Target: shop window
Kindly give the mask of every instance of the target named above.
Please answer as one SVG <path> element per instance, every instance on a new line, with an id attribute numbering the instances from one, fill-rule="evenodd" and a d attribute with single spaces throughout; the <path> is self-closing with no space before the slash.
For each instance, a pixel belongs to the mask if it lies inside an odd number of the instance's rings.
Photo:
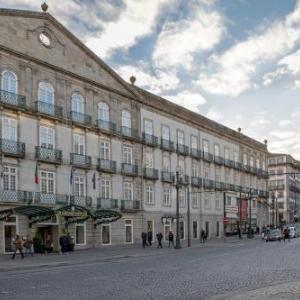
<path id="1" fill-rule="evenodd" d="M 103 224 L 102 227 L 102 244 L 111 244 L 111 228 L 110 224 Z"/>
<path id="2" fill-rule="evenodd" d="M 76 227 L 76 245 L 84 245 L 86 244 L 85 237 L 86 234 L 85 229 L 85 224 L 77 224 L 75 225 Z"/>

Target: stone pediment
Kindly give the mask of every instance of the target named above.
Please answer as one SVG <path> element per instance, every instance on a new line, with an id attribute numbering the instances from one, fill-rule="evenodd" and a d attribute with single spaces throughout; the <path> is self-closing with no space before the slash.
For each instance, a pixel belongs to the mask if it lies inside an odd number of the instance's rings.
<path id="1" fill-rule="evenodd" d="M 0 9 L 0 47 L 2 46 L 6 49 L 15 51 L 45 63 L 49 65 L 49 67 L 54 66 L 77 75 L 85 78 L 91 81 L 118 91 L 130 97 L 137 98 L 137 93 L 118 75 L 110 68 L 95 54 L 53 17 L 47 13 L 41 13 L 4 9 Z"/>

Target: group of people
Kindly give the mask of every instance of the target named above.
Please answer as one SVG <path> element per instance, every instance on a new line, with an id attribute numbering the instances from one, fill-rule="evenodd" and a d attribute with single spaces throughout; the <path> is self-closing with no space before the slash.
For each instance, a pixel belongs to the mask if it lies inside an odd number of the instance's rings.
<path id="1" fill-rule="evenodd" d="M 153 235 L 152 231 L 147 231 L 149 232 L 142 232 L 141 236 L 142 242 L 142 247 L 144 248 L 147 246 L 151 246 L 152 244 L 153 239 Z M 161 232 L 157 232 L 156 237 L 158 243 L 157 248 L 163 248 L 162 242 L 163 238 L 163 234 Z M 169 230 L 168 239 L 169 243 L 169 247 L 170 247 L 172 243 L 173 248 L 174 246 L 174 235 L 171 230 L 170 232 Z"/>
<path id="2" fill-rule="evenodd" d="M 11 258 L 14 259 L 15 259 L 16 254 L 19 252 L 21 256 L 22 260 L 27 254 L 31 254 L 29 255 L 33 256 L 33 242 L 32 238 L 28 235 L 27 236 L 22 238 L 18 235 L 16 235 L 16 236 L 13 240 L 13 250 L 14 250 L 13 254 Z"/>

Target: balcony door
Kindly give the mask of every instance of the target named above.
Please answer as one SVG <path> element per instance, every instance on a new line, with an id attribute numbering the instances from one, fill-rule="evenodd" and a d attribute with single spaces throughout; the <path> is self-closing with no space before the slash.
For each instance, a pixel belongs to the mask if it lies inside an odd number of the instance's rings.
<path id="1" fill-rule="evenodd" d="M 73 143 L 74 153 L 82 155 L 85 155 L 85 137 L 83 135 L 77 134 L 73 134 Z"/>
<path id="2" fill-rule="evenodd" d="M 40 126 L 40 146 L 44 148 L 53 149 L 54 147 L 54 129 L 50 127 Z"/>
<path id="3" fill-rule="evenodd" d="M 6 70 L 2 73 L 1 88 L 2 90 L 8 92 L 16 94 L 17 92 L 17 77 L 13 72 Z"/>
<path id="4" fill-rule="evenodd" d="M 2 138 L 8 140 L 13 141 L 17 141 L 17 120 L 10 118 L 4 117 L 2 120 Z"/>

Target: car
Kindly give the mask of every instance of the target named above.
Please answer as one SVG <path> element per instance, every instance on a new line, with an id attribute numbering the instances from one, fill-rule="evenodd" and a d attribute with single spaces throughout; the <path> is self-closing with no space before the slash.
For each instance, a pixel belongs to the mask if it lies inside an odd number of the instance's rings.
<path id="1" fill-rule="evenodd" d="M 265 237 L 266 242 L 273 241 L 281 241 L 282 239 L 282 235 L 280 230 L 278 229 L 271 229 L 266 233 L 264 239 Z"/>
<path id="2" fill-rule="evenodd" d="M 289 228 L 288 226 L 290 238 L 296 238 L 297 237 L 296 228 L 292 226 L 290 226 Z"/>

